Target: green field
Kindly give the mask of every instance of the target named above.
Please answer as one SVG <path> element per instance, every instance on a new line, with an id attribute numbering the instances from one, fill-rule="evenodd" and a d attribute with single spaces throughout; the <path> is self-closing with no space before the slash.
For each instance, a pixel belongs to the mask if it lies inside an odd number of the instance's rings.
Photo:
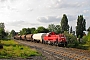
<path id="1" fill-rule="evenodd" d="M 32 56 L 40 56 L 42 54 L 38 53 L 35 49 L 32 49 L 29 47 L 22 45 L 19 44 L 13 40 L 1 40 L 1 42 L 3 45 L 3 49 L 0 49 L 0 58 L 26 58 Z"/>

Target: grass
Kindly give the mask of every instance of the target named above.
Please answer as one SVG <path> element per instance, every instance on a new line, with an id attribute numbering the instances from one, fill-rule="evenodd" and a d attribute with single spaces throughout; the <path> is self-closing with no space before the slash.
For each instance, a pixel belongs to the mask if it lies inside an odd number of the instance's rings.
<path id="1" fill-rule="evenodd" d="M 0 49 L 0 58 L 19 58 L 17 57 L 22 58 L 26 58 L 32 56 L 40 56 L 42 54 L 38 53 L 35 49 L 32 49 L 26 46 L 18 44 L 18 43 L 13 40 L 1 40 L 1 42 L 3 45 L 3 49 Z"/>
<path id="2" fill-rule="evenodd" d="M 79 44 L 76 48 L 85 50 L 89 50 L 89 46 L 87 45 Z"/>

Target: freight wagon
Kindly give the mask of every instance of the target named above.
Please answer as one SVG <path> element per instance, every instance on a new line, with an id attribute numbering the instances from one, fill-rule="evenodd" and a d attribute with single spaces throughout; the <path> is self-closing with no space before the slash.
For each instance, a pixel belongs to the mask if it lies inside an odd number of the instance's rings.
<path id="1" fill-rule="evenodd" d="M 32 39 L 33 34 L 27 34 L 26 36 L 26 40 L 31 41 L 33 41 L 33 37 Z"/>
<path id="2" fill-rule="evenodd" d="M 33 36 L 32 37 L 34 41 L 41 42 L 42 44 L 43 37 L 48 33 L 36 33 L 38 34 L 33 34 Z"/>
<path id="3" fill-rule="evenodd" d="M 15 38 L 14 39 L 20 40 L 21 39 L 21 35 L 17 35 L 13 37 Z"/>
<path id="4" fill-rule="evenodd" d="M 26 35 L 21 35 L 21 40 L 26 40 Z"/>

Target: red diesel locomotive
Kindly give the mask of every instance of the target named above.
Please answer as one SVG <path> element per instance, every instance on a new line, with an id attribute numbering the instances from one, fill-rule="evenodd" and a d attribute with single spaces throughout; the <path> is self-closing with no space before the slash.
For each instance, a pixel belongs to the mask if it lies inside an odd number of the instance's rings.
<path id="1" fill-rule="evenodd" d="M 58 34 L 58 35 L 54 33 L 56 32 L 50 32 L 52 33 L 49 33 L 43 37 L 44 43 L 49 43 L 49 44 L 61 46 L 62 44 L 62 46 L 66 46 L 67 44 L 66 38 L 64 34 Z"/>

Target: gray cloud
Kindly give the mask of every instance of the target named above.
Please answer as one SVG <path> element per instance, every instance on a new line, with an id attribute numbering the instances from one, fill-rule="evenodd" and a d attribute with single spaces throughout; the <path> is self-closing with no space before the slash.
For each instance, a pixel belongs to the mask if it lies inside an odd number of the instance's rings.
<path id="1" fill-rule="evenodd" d="M 85 0 L 84 1 L 72 0 L 71 1 L 65 0 L 58 0 L 56 1 L 52 0 L 54 3 L 53 2 L 50 6 L 50 8 L 80 8 L 78 7 L 82 8 L 80 7 L 90 6 L 89 1 L 90 3 L 90 0 L 85 1 Z"/>
<path id="2" fill-rule="evenodd" d="M 30 8 L 28 9 L 26 10 L 28 11 L 33 11 L 35 9 Z"/>
<path id="3" fill-rule="evenodd" d="M 0 2 L 4 2 L 8 0 L 6 0 L 0 0 Z"/>
<path id="4" fill-rule="evenodd" d="M 60 22 L 60 18 L 55 16 L 49 16 L 47 17 L 41 17 L 37 19 L 39 22 L 46 23 L 56 22 Z"/>
<path id="5" fill-rule="evenodd" d="M 40 17 L 39 16 L 38 21 L 43 23 L 47 23 L 58 22 L 56 23 L 61 22 L 59 21 L 63 18 L 61 17 L 53 16 L 49 16 L 47 17 Z M 73 21 L 77 19 L 77 16 L 71 15 L 67 15 L 68 21 Z"/>
<path id="6" fill-rule="evenodd" d="M 36 23 L 28 23 L 30 22 L 20 20 L 20 21 L 9 22 L 7 25 L 17 27 L 28 27 L 34 25 L 40 25 Z"/>
<path id="7" fill-rule="evenodd" d="M 40 25 L 37 23 L 31 23 L 27 21 L 23 21 L 19 20 L 21 21 L 16 21 L 5 23 L 5 25 L 6 29 L 10 31 L 10 30 L 14 30 L 19 32 L 22 28 L 27 28 L 38 27 Z"/>

